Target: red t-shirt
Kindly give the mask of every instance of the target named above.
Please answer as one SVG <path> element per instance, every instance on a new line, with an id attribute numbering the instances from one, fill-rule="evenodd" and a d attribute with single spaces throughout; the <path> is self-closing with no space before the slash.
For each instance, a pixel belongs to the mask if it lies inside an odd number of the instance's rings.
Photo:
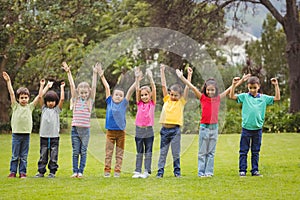
<path id="1" fill-rule="evenodd" d="M 219 95 L 216 97 L 211 98 L 206 96 L 207 95 L 202 94 L 200 99 L 200 103 L 202 107 L 202 116 L 200 122 L 202 124 L 217 124 L 218 122 L 218 116 L 220 104 L 220 95 Z"/>

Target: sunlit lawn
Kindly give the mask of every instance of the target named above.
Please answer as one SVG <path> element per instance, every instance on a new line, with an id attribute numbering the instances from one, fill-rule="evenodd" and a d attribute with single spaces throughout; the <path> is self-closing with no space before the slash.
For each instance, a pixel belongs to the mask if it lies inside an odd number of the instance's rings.
<path id="1" fill-rule="evenodd" d="M 87 165 L 83 179 L 71 179 L 72 166 L 70 134 L 68 130 L 61 135 L 59 158 L 59 168 L 56 179 L 43 178 L 39 179 L 33 178 L 37 171 L 37 163 L 39 156 L 39 138 L 38 134 L 32 134 L 28 162 L 28 179 L 8 179 L 9 169 L 9 163 L 11 156 L 11 135 L 5 134 L 0 134 L 0 155 L 1 159 L 0 168 L 0 199 L 157 199 L 281 199 L 300 199 L 300 134 L 293 133 L 275 134 L 264 134 L 260 160 L 260 170 L 264 177 L 254 177 L 248 176 L 242 179 L 238 175 L 238 158 L 239 134 L 225 135 L 220 135 L 218 140 L 215 161 L 215 176 L 211 178 L 197 178 L 197 161 L 198 135 L 182 135 L 181 165 L 183 177 L 179 179 L 174 177 L 172 171 L 172 160 L 168 159 L 168 165 L 163 179 L 155 179 L 159 149 L 159 127 L 156 127 L 153 161 L 153 174 L 147 179 L 135 179 L 131 178 L 135 165 L 135 150 L 133 121 L 129 118 L 128 125 L 122 176 L 118 178 L 103 178 L 104 149 L 105 139 L 102 127 L 105 123 L 101 120 L 93 120 Z"/>

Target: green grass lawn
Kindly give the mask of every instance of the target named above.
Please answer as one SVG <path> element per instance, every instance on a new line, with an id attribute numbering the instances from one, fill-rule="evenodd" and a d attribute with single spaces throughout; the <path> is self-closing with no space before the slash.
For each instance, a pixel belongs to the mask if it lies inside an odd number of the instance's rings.
<path id="1" fill-rule="evenodd" d="M 182 135 L 182 153 L 181 160 L 182 178 L 174 178 L 172 171 L 172 162 L 170 152 L 164 179 L 155 179 L 159 149 L 159 135 L 157 126 L 154 143 L 153 173 L 148 179 L 135 179 L 131 178 L 135 165 L 135 154 L 134 131 L 132 127 L 127 130 L 127 135 L 123 167 L 123 171 L 120 178 L 103 178 L 103 170 L 105 137 L 102 129 L 104 122 L 94 120 L 92 129 L 87 164 L 83 179 L 71 179 L 72 169 L 72 151 L 69 131 L 61 134 L 59 158 L 59 168 L 56 179 L 43 178 L 37 179 L 32 177 L 37 173 L 37 162 L 39 158 L 39 135 L 31 134 L 30 149 L 28 160 L 28 179 L 8 179 L 9 170 L 9 164 L 11 156 L 11 134 L 0 134 L 0 155 L 1 159 L 0 168 L 0 199 L 157 199 L 282 199 L 300 199 L 300 134 L 264 134 L 260 158 L 260 172 L 265 176 L 261 177 L 253 177 L 249 176 L 242 178 L 238 176 L 238 164 L 239 134 L 219 135 L 215 159 L 215 176 L 211 178 L 198 178 L 197 171 L 198 135 Z M 129 120 L 129 128 L 130 126 L 133 122 Z"/>

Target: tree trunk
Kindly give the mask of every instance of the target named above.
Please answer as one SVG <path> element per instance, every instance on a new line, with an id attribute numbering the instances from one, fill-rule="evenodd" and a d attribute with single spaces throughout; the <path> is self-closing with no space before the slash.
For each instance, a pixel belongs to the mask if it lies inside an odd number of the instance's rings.
<path id="1" fill-rule="evenodd" d="M 295 113 L 300 111 L 300 42 L 295 42 L 293 43 L 288 43 L 287 50 L 287 59 L 289 67 L 289 78 L 290 98 L 290 110 L 288 110 L 292 113 Z"/>
<path id="2" fill-rule="evenodd" d="M 0 124 L 4 124 L 9 122 L 9 114 L 8 109 L 9 111 L 10 103 L 8 93 L 6 82 L 2 79 L 2 81 L 0 78 L 0 86 L 1 90 L 0 95 Z M 2 74 L 1 75 L 2 77 Z"/>

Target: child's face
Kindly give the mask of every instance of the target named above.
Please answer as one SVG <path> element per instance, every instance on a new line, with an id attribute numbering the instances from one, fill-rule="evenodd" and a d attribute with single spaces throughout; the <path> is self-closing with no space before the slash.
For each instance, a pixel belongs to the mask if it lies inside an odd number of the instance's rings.
<path id="1" fill-rule="evenodd" d="M 87 100 L 90 94 L 90 90 L 88 88 L 84 87 L 82 88 L 78 88 L 79 97 L 84 100 Z"/>
<path id="2" fill-rule="evenodd" d="M 254 84 L 248 84 L 248 89 L 250 93 L 252 96 L 256 96 L 257 95 L 259 88 L 260 90 L 260 85 L 256 83 Z"/>
<path id="3" fill-rule="evenodd" d="M 141 100 L 145 103 L 148 103 L 150 101 L 151 97 L 150 93 L 145 89 L 141 90 L 140 96 Z"/>
<path id="4" fill-rule="evenodd" d="M 28 104 L 29 100 L 29 96 L 26 94 L 20 94 L 19 97 L 18 101 L 22 107 L 23 106 L 24 106 Z"/>
<path id="5" fill-rule="evenodd" d="M 52 109 L 53 108 L 55 107 L 56 103 L 56 101 L 47 101 L 46 104 L 47 107 Z"/>
<path id="6" fill-rule="evenodd" d="M 118 103 L 120 103 L 124 98 L 124 92 L 120 90 L 114 90 L 112 98 L 113 102 Z"/>
<path id="7" fill-rule="evenodd" d="M 210 98 L 215 96 L 216 92 L 216 89 L 214 85 L 207 85 L 206 89 L 206 93 L 209 98 L 210 96 Z"/>
<path id="8" fill-rule="evenodd" d="M 170 94 L 170 100 L 173 101 L 178 101 L 179 100 L 181 96 L 179 92 L 177 91 L 171 90 L 169 96 Z"/>

